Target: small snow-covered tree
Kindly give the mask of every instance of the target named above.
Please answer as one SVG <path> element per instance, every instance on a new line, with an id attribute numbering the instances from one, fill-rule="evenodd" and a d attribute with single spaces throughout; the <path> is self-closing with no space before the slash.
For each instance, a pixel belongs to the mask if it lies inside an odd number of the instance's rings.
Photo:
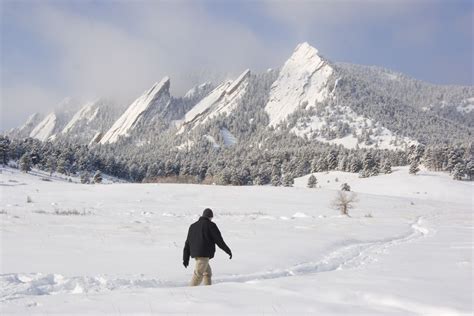
<path id="1" fill-rule="evenodd" d="M 418 161 L 414 159 L 411 163 L 409 169 L 409 173 L 415 175 L 420 171 Z"/>
<path id="2" fill-rule="evenodd" d="M 103 179 L 102 176 L 101 172 L 98 170 L 97 170 L 94 175 L 93 178 L 94 183 L 101 183 Z"/>
<path id="3" fill-rule="evenodd" d="M 331 205 L 334 209 L 340 210 L 341 214 L 344 215 L 349 216 L 349 210 L 353 208 L 355 203 L 358 202 L 357 196 L 354 192 L 349 193 L 345 191 L 338 191 Z"/>
<path id="4" fill-rule="evenodd" d="M 351 191 L 351 187 L 346 183 L 343 183 L 341 186 L 341 190 L 344 191 Z"/>
<path id="5" fill-rule="evenodd" d="M 19 166 L 21 171 L 28 173 L 30 170 L 31 172 L 31 161 L 29 155 L 29 153 L 24 153 L 20 159 Z"/>
<path id="6" fill-rule="evenodd" d="M 310 188 L 316 188 L 317 184 L 317 179 L 313 174 L 308 178 L 307 187 Z"/>

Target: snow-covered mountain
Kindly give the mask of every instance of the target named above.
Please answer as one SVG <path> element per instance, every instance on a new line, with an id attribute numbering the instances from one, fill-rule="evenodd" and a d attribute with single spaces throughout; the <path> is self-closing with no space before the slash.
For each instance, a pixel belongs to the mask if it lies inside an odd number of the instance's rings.
<path id="1" fill-rule="evenodd" d="M 210 92 L 213 88 L 213 86 L 211 82 L 205 82 L 194 87 L 187 91 L 183 98 L 188 100 L 201 99 L 210 93 Z"/>
<path id="2" fill-rule="evenodd" d="M 140 97 L 133 102 L 105 134 L 98 143 L 102 144 L 113 143 L 118 141 L 120 137 L 128 137 L 136 128 L 142 124 L 149 123 L 153 118 L 153 114 L 164 110 L 170 103 L 170 96 L 169 92 L 170 80 L 167 76 L 160 81 L 156 83 Z"/>
<path id="3" fill-rule="evenodd" d="M 77 106 L 77 102 L 71 98 L 67 97 L 56 108 L 56 109 L 50 113 L 33 128 L 28 136 L 42 141 L 53 140 L 55 139 L 58 133 L 60 133 L 65 126 L 69 121 L 74 114 Z"/>
<path id="4" fill-rule="evenodd" d="M 84 105 L 79 111 L 66 115 L 61 111 L 53 111 L 36 125 L 37 115 L 21 128 L 28 131 L 30 136 L 44 141 L 55 137 L 68 138 L 87 144 L 94 143 L 113 145 L 122 139 L 119 146 L 126 145 L 153 144 L 166 147 L 185 148 L 199 144 L 201 140 L 209 141 L 214 148 L 228 147 L 237 144 L 262 144 L 262 139 L 270 139 L 273 132 L 295 135 L 305 140 L 337 144 L 350 148 L 371 147 L 391 149 L 402 148 L 415 143 L 450 142 L 469 139 L 474 131 L 474 87 L 444 86 L 429 84 L 383 68 L 332 62 L 320 54 L 317 49 L 305 42 L 298 45 L 289 58 L 280 69 L 257 73 L 246 70 L 234 79 L 225 81 L 216 86 L 209 82 L 196 85 L 181 97 L 170 95 L 170 79 L 166 77 L 154 85 L 120 113 L 120 107 L 107 107 L 92 103 Z"/>
<path id="5" fill-rule="evenodd" d="M 11 129 L 8 134 L 13 137 L 17 137 L 21 138 L 28 137 L 34 128 L 41 122 L 43 118 L 42 114 L 38 113 L 33 113 L 35 114 L 30 115 L 26 121 L 22 126 L 15 128 Z"/>
<path id="6" fill-rule="evenodd" d="M 88 102 L 80 108 L 57 136 L 57 137 L 66 138 L 72 140 L 78 141 L 81 143 L 96 143 L 101 139 L 104 133 L 108 130 L 118 117 L 120 115 L 121 108 L 112 103 L 111 101 L 103 99 L 99 99 L 92 102 Z"/>
<path id="7" fill-rule="evenodd" d="M 280 71 L 279 78 L 272 84 L 269 100 L 265 108 L 270 120 L 269 126 L 274 126 L 281 122 L 297 109 L 300 107 L 307 108 L 314 107 L 319 102 L 323 102 L 329 95 L 330 90 L 329 83 L 329 79 L 334 71 L 328 62 L 318 55 L 318 50 L 311 46 L 306 42 L 298 45 L 291 56 L 286 62 Z"/>
<path id="8" fill-rule="evenodd" d="M 186 113 L 180 127 L 178 133 L 182 133 L 186 130 L 189 130 L 219 115 L 227 115 L 236 109 L 242 97 L 245 92 L 249 82 L 250 70 L 246 69 L 236 80 L 228 80 L 222 83 L 218 86 L 208 95 Z"/>

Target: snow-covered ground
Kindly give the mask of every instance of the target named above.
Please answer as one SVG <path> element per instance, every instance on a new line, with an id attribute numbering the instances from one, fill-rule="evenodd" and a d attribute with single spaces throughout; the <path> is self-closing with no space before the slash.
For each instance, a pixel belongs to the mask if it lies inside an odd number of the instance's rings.
<path id="1" fill-rule="evenodd" d="M 1 202 L 0 206 L 1 234 L 0 314 L 7 314 L 187 314 L 246 315 L 250 314 L 373 315 L 473 315 L 473 232 L 472 183 L 451 180 L 447 175 L 423 171 L 417 176 L 408 175 L 407 168 L 394 168 L 394 174 L 362 179 L 356 175 L 338 172 L 316 174 L 320 188 L 306 189 L 306 176 L 296 180 L 295 188 L 269 187 L 234 187 L 170 184 L 129 184 L 125 183 L 86 185 L 56 179 L 50 182 L 42 181 L 39 176 L 22 174 L 12 169 L 2 169 L 0 176 Z M 192 274 L 192 267 L 182 267 L 182 249 L 188 227 L 206 207 L 214 208 L 215 219 L 233 253 L 232 261 L 219 249 L 211 262 L 215 285 L 192 288 L 187 286 Z M 348 182 L 360 198 L 350 217 L 342 217 L 329 206 L 341 182 Z M 81 215 L 61 215 L 68 212 Z"/>

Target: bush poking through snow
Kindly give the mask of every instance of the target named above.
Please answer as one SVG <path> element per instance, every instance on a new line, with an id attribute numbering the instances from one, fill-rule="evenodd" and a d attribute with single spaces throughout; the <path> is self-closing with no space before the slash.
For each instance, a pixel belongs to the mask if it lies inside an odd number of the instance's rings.
<path id="1" fill-rule="evenodd" d="M 32 203 L 33 201 L 30 196 L 27 196 L 26 201 L 28 203 Z"/>
<path id="2" fill-rule="evenodd" d="M 53 214 L 55 215 L 68 216 L 83 216 L 91 214 L 91 212 L 86 212 L 85 209 L 81 212 L 75 209 L 70 209 L 72 210 L 55 210 Z"/>
<path id="3" fill-rule="evenodd" d="M 97 170 L 94 175 L 93 178 L 94 183 L 101 183 L 103 179 L 102 176 L 101 172 L 98 170 Z"/>
<path id="4" fill-rule="evenodd" d="M 317 178 L 313 175 L 312 175 L 308 178 L 307 187 L 310 188 L 316 188 L 317 184 Z"/>
<path id="5" fill-rule="evenodd" d="M 373 215 L 370 213 L 368 213 L 364 215 L 364 217 L 369 218 L 373 218 Z"/>
<path id="6" fill-rule="evenodd" d="M 43 210 L 36 210 L 32 212 L 35 213 L 45 215 L 50 215 L 69 216 L 84 216 L 94 214 L 90 211 L 86 211 L 84 208 L 82 212 L 81 212 L 76 209 L 72 209 L 60 210 L 57 209 L 53 212 L 47 212 Z"/>
<path id="7" fill-rule="evenodd" d="M 342 215 L 350 216 L 349 215 L 349 210 L 353 208 L 355 203 L 358 202 L 357 196 L 354 192 L 348 193 L 345 191 L 338 191 L 331 205 L 333 209 L 340 210 Z"/>
<path id="8" fill-rule="evenodd" d="M 0 209 L 0 214 L 7 214 L 7 211 L 3 209 L 1 211 Z"/>
<path id="9" fill-rule="evenodd" d="M 343 183 L 341 186 L 341 191 L 351 191 L 351 187 L 346 183 Z"/>

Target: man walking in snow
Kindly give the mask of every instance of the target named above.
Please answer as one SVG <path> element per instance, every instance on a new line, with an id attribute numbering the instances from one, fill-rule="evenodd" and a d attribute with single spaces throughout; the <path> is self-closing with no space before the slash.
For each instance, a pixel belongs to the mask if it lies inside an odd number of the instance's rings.
<path id="1" fill-rule="evenodd" d="M 232 253 L 229 247 L 226 245 L 216 224 L 212 222 L 213 214 L 212 209 L 206 208 L 198 221 L 192 224 L 189 228 L 188 233 L 183 252 L 183 265 L 187 268 L 189 264 L 189 260 L 190 256 L 196 260 L 196 264 L 191 283 L 191 286 L 199 286 L 204 279 L 204 285 L 211 285 L 212 271 L 208 261 L 213 258 L 215 253 L 215 245 L 216 245 L 229 255 L 229 259 L 232 259 Z"/>

